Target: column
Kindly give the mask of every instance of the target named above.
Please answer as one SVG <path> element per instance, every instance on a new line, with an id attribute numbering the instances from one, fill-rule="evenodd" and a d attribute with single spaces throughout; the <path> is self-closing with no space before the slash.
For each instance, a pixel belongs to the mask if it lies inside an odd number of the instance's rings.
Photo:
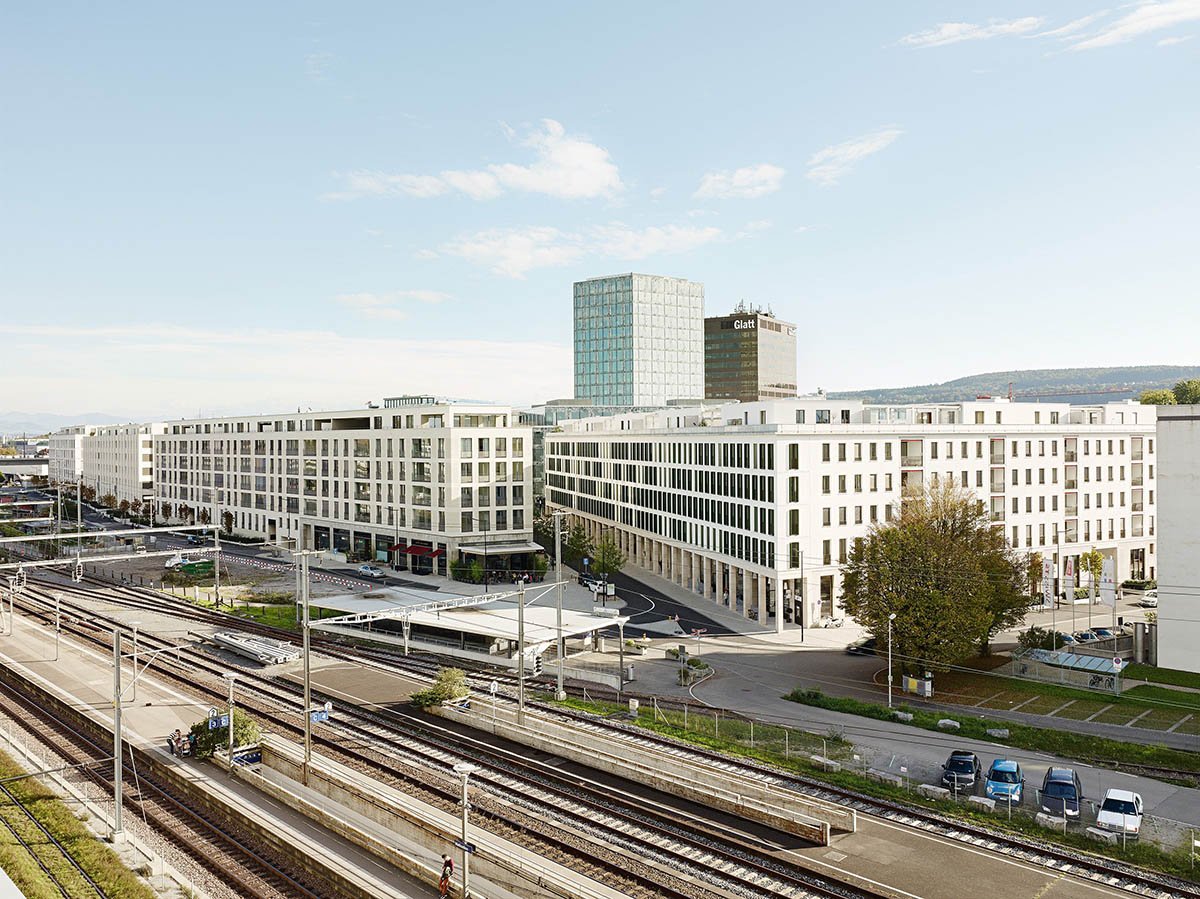
<path id="1" fill-rule="evenodd" d="M 701 593 L 703 599 L 708 600 L 709 598 L 711 578 L 711 560 L 706 556 L 701 556 L 701 572 L 700 570 L 702 588 Z"/>
<path id="2" fill-rule="evenodd" d="M 752 588 L 753 574 L 746 568 L 742 568 L 741 573 L 743 602 L 742 611 L 743 617 L 749 619 L 749 613 L 752 601 Z"/>
<path id="3" fill-rule="evenodd" d="M 756 580 L 756 593 L 758 612 L 758 619 L 760 626 L 765 628 L 769 626 L 768 619 L 768 603 L 767 580 L 765 575 L 759 574 Z M 778 614 L 779 608 L 778 603 L 775 607 Z"/>
<path id="4" fill-rule="evenodd" d="M 782 634 L 784 632 L 783 595 L 783 579 L 777 576 L 773 580 L 773 586 L 776 610 L 775 629 L 776 633 Z M 795 597 L 794 588 L 793 589 L 793 601 Z"/>

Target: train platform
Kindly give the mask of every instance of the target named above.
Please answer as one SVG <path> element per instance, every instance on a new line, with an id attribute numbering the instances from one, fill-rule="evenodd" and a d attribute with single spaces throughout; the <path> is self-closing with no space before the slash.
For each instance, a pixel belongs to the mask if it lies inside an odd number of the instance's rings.
<path id="1" fill-rule="evenodd" d="M 346 874 L 362 891 L 363 895 L 394 898 L 438 896 L 434 883 L 422 883 L 300 813 L 221 772 L 215 764 L 175 758 L 168 753 L 164 739 L 177 728 L 186 732 L 194 722 L 208 716 L 207 706 L 154 680 L 154 664 L 137 684 L 136 700 L 127 688 L 123 705 L 123 729 L 127 741 L 156 754 L 157 759 L 222 805 L 249 815 L 270 831 L 285 834 L 310 857 Z M 112 720 L 112 658 L 62 637 L 56 662 L 54 634 L 17 613 L 13 634 L 0 634 L 0 663 L 20 673 L 111 727 Z M 414 857 L 428 856 L 427 866 L 436 871 L 438 855 L 413 846 Z"/>

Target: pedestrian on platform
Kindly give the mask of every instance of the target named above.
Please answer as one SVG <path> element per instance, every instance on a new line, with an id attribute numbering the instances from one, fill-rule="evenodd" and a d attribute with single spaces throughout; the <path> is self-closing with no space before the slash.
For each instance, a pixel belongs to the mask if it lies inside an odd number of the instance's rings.
<path id="1" fill-rule="evenodd" d="M 444 854 L 442 858 L 443 864 L 439 886 L 441 899 L 449 896 L 451 879 L 453 875 L 454 864 L 450 855 Z"/>

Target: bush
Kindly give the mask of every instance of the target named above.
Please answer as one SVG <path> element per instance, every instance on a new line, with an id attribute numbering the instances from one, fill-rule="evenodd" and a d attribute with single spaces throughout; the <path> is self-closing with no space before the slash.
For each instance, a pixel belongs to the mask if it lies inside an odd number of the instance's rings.
<path id="1" fill-rule="evenodd" d="M 692 657 L 687 660 L 686 664 L 690 667 L 696 669 L 706 669 L 710 666 L 699 658 Z"/>
<path id="2" fill-rule="evenodd" d="M 421 708 L 426 708 L 446 702 L 464 698 L 469 695 L 469 688 L 465 679 L 465 674 L 461 669 L 453 668 L 441 668 L 432 686 L 415 693 L 410 697 L 411 703 Z"/>
<path id="3" fill-rule="evenodd" d="M 190 732 L 194 737 L 193 747 L 194 757 L 198 759 L 208 758 L 218 749 L 227 747 L 228 738 L 228 727 L 209 729 L 208 719 L 206 718 L 192 725 Z M 235 706 L 233 722 L 234 726 L 234 741 L 236 745 L 243 746 L 255 743 L 260 739 L 260 729 L 257 723 L 239 707 Z"/>
<path id="4" fill-rule="evenodd" d="M 1020 650 L 1038 649 L 1051 650 L 1056 648 L 1053 633 L 1049 630 L 1038 627 L 1034 627 L 1026 631 L 1021 631 L 1018 635 L 1018 646 Z M 1060 640 L 1058 646 L 1062 645 Z"/>
<path id="5" fill-rule="evenodd" d="M 1131 579 L 1124 581 L 1121 585 L 1122 589 L 1143 590 L 1157 589 L 1157 583 L 1156 579 L 1135 580 Z"/>
<path id="6" fill-rule="evenodd" d="M 1089 587 L 1080 587 L 1074 589 L 1074 597 L 1076 600 L 1087 599 L 1091 597 L 1091 591 Z"/>

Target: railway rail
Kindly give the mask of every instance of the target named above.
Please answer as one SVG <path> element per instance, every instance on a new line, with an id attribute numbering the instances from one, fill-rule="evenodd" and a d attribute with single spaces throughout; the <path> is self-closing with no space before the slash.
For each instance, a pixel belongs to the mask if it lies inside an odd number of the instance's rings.
<path id="1" fill-rule="evenodd" d="M 5 816 L 0 816 L 6 828 L 33 860 L 65 899 L 76 899 L 80 894 L 80 890 L 89 890 L 102 899 L 108 899 L 108 895 L 94 880 L 83 867 L 22 802 L 16 798 L 6 786 L 0 783 L 0 791 L 10 804 L 35 826 L 57 858 L 61 857 L 67 863 L 69 874 L 65 876 L 55 873 L 47 863 L 42 854 L 23 837 L 17 825 Z"/>
<path id="2" fill-rule="evenodd" d="M 880 799 L 777 768 L 721 753 L 628 725 L 573 710 L 530 702 L 531 707 L 573 720 L 577 725 L 621 734 L 623 739 L 634 739 L 684 757 L 719 765 L 731 773 L 804 790 L 818 797 L 847 805 L 862 813 L 918 829 L 1035 864 L 1136 893 L 1175 896 L 1185 899 L 1200 899 L 1200 886 L 1080 851 L 1076 851 L 1042 841 L 952 819 L 930 811 Z M 407 674 L 429 677 L 437 670 L 437 663 L 374 649 L 352 646 L 336 638 L 323 638 L 320 643 L 314 638 L 313 645 L 325 653 L 372 664 L 401 668 Z M 122 588 L 121 599 L 144 609 L 165 612 L 228 627 L 233 620 L 240 629 L 275 637 L 289 635 L 287 631 L 206 610 L 165 608 L 162 600 L 136 588 Z M 491 673 L 475 677 L 480 688 L 490 679 L 515 684 L 517 679 Z"/>

